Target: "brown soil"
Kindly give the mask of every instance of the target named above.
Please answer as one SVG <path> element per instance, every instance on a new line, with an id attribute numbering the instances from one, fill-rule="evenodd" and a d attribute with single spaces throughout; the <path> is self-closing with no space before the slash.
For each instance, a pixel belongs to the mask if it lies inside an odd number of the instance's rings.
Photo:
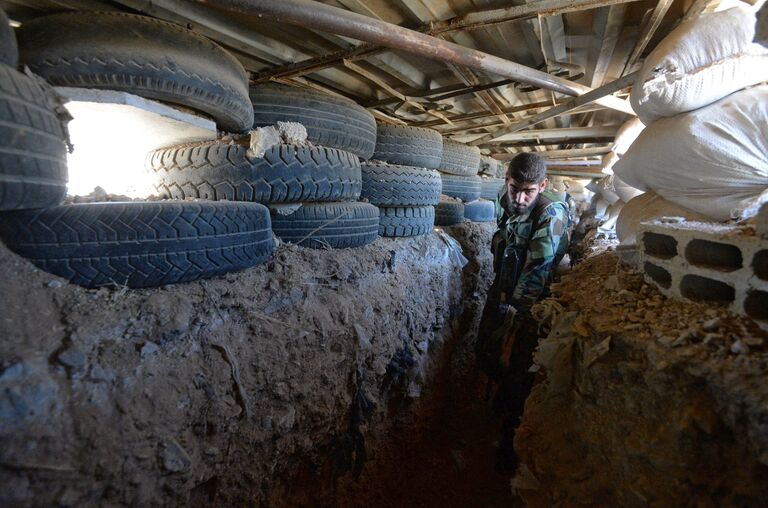
<path id="1" fill-rule="evenodd" d="M 543 377 L 530 396 L 514 443 L 527 468 L 516 480 L 527 503 L 535 506 L 763 506 L 768 493 L 768 386 L 764 381 L 768 368 L 768 335 L 749 319 L 709 305 L 667 299 L 635 272 L 622 266 L 614 253 L 605 253 L 585 261 L 553 287 L 554 297 L 534 308 L 545 331 L 535 360 Z"/>
<path id="2" fill-rule="evenodd" d="M 491 264 L 485 250 L 493 225 L 467 223 L 451 232 L 461 240 L 470 263 L 463 271 L 453 262 L 445 242 L 436 235 L 411 239 L 382 239 L 356 250 L 321 251 L 282 245 L 268 264 L 210 280 L 144 290 L 109 289 L 87 290 L 40 271 L 0 245 L 0 291 L 3 307 L 0 337 L 0 505 L 9 506 L 194 505 L 302 505 L 300 492 L 318 485 L 317 500 L 322 501 L 324 491 L 339 491 L 371 459 L 361 478 L 362 483 L 381 457 L 416 464 L 413 454 L 391 455 L 384 445 L 408 434 L 394 429 L 416 429 L 412 443 L 427 465 L 456 467 L 432 450 L 461 449 L 462 443 L 454 440 L 457 419 L 434 437 L 445 444 L 419 440 L 445 416 L 447 386 L 460 387 L 471 361 L 471 338 L 464 337 L 482 304 Z M 464 445 L 468 469 L 477 462 L 471 436 Z"/>

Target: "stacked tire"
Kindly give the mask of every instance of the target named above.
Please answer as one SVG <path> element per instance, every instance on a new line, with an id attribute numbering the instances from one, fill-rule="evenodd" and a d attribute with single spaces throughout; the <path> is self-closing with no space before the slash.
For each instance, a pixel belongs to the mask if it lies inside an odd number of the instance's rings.
<path id="1" fill-rule="evenodd" d="M 481 186 L 481 179 L 477 176 L 480 160 L 480 152 L 478 148 L 446 139 L 443 142 L 443 151 L 439 166 L 443 187 L 442 193 L 450 197 L 454 197 L 464 202 L 474 201 L 480 198 Z"/>
<path id="2" fill-rule="evenodd" d="M 16 60 L 5 32 L 0 31 L 0 51 L 5 65 L 0 65 L 0 192 L 0 236 L 10 249 L 30 259 L 36 266 L 86 287 L 108 286 L 147 287 L 205 278 L 252 266 L 270 258 L 274 246 L 267 207 L 253 203 L 171 202 L 129 202 L 60 204 L 66 192 L 66 126 L 55 113 L 62 109 L 51 87 L 39 78 L 22 75 L 6 65 Z M 195 109 L 214 118 L 222 129 L 239 132 L 250 128 L 250 108 L 245 71 L 236 59 L 220 47 L 182 27 L 137 15 L 113 13 L 70 13 L 26 21 L 19 33 L 20 62 L 53 85 L 119 90 Z"/>
<path id="3" fill-rule="evenodd" d="M 499 165 L 497 161 L 488 157 L 482 158 L 478 148 L 449 140 L 444 140 L 444 147 L 440 165 L 440 171 L 443 184 L 443 193 L 447 198 L 442 200 L 438 207 L 438 224 L 446 226 L 458 224 L 467 219 L 473 222 L 490 222 L 495 220 L 495 205 L 491 200 L 495 199 L 503 184 L 503 180 L 478 175 L 479 172 L 497 174 Z"/>
<path id="4" fill-rule="evenodd" d="M 378 124 L 374 161 L 362 164 L 363 185 L 362 197 L 370 203 L 377 205 L 380 211 L 379 235 L 386 237 L 408 237 L 424 235 L 430 233 L 435 223 L 435 206 L 439 202 L 442 185 L 439 173 L 435 170 L 439 165 L 442 154 L 442 138 L 438 132 L 431 129 L 385 124 Z"/>
<path id="5" fill-rule="evenodd" d="M 148 167 L 155 174 L 159 193 L 164 196 L 181 199 L 195 198 L 202 199 L 254 202 L 269 206 L 273 232 L 284 241 L 314 248 L 335 248 L 358 247 L 372 242 L 378 236 L 379 212 L 375 206 L 358 202 L 362 186 L 360 157 L 371 157 L 375 144 L 375 121 L 370 113 L 351 101 L 312 91 L 274 84 L 251 87 L 250 96 L 254 110 L 253 127 L 270 126 L 279 122 L 299 122 L 306 127 L 308 144 L 279 143 L 268 148 L 262 157 L 251 153 L 247 146 L 232 142 L 212 141 L 170 148 L 153 152 L 148 157 Z"/>

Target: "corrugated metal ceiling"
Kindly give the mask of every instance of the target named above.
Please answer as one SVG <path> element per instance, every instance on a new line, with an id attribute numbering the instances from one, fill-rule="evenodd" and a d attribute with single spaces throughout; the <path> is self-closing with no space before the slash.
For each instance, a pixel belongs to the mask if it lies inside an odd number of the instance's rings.
<path id="1" fill-rule="evenodd" d="M 504 78 L 398 51 L 383 51 L 361 59 L 339 60 L 332 65 L 310 72 L 285 75 L 278 80 L 299 86 L 309 86 L 345 95 L 374 110 L 380 119 L 430 126 L 461 141 L 468 141 L 569 97 L 511 82 Z M 557 74 L 594 88 L 634 71 L 642 62 L 642 58 L 687 12 L 702 10 L 706 0 L 629 0 L 624 3 L 608 0 L 612 5 L 491 25 L 479 28 L 442 34 L 443 39 L 532 67 Z M 32 17 L 69 10 L 123 10 L 143 13 L 187 25 L 232 50 L 254 76 L 295 63 L 359 46 L 359 41 L 310 29 L 268 22 L 249 16 L 214 9 L 186 0 L 0 0 L 0 5 L 21 22 Z M 483 10 L 503 8 L 524 3 L 491 0 L 322 0 L 323 3 L 410 28 L 418 28 L 433 22 Z M 579 113 L 559 116 L 536 125 L 532 129 L 572 128 L 576 139 L 548 145 L 528 141 L 493 143 L 483 147 L 485 153 L 505 153 L 535 149 L 558 149 L 594 146 L 591 127 L 617 126 L 627 119 L 627 115 L 592 105 Z M 503 85 L 472 92 L 471 87 L 499 82 Z M 633 52 L 647 39 L 644 50 L 630 62 Z M 454 93 L 453 97 L 433 100 L 444 93 Z M 538 102 L 540 109 L 528 108 Z"/>

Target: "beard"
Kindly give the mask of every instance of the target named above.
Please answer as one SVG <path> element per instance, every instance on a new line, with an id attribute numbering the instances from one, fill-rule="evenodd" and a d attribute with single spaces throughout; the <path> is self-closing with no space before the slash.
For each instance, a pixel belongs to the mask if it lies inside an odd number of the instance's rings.
<path id="1" fill-rule="evenodd" d="M 506 199 L 506 206 L 507 212 L 511 215 L 523 215 L 531 210 L 536 201 L 537 200 L 533 200 L 529 205 L 521 205 L 513 202 L 507 194 Z"/>

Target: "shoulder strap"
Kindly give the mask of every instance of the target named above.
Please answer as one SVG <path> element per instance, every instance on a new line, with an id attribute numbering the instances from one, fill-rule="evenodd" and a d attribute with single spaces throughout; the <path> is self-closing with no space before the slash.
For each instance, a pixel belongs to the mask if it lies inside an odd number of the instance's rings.
<path id="1" fill-rule="evenodd" d="M 530 218 L 532 223 L 528 238 L 528 245 L 532 239 L 535 232 L 538 228 L 540 224 L 540 219 L 544 212 L 544 211 L 552 202 L 551 200 L 542 195 L 539 195 L 537 202 L 532 211 Z"/>

